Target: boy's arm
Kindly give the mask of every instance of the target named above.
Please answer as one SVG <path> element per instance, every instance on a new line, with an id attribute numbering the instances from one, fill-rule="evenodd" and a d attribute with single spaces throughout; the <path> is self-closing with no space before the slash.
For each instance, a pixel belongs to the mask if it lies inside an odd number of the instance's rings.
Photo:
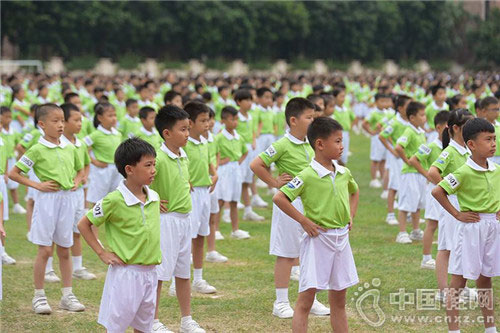
<path id="1" fill-rule="evenodd" d="M 5 237 L 6 235 L 3 223 L 3 200 L 0 200 L 0 236 Z"/>
<path id="2" fill-rule="evenodd" d="M 409 161 L 407 157 L 406 156 L 404 149 L 400 144 L 397 144 L 395 148 L 395 150 L 398 156 L 408 165 L 409 165 Z"/>
<path id="3" fill-rule="evenodd" d="M 352 229 L 353 221 L 357 211 L 359 200 L 359 190 L 354 193 L 350 195 L 349 201 L 350 207 L 350 215 L 351 219 L 349 225 L 349 230 L 351 230 Z"/>
<path id="4" fill-rule="evenodd" d="M 83 180 L 85 176 L 85 168 L 81 168 L 77 173 L 73 181 L 74 183 L 74 185 L 71 191 L 74 191 L 78 189 Z"/>
<path id="5" fill-rule="evenodd" d="M 242 155 L 238 161 L 238 163 L 240 166 L 243 161 L 244 161 L 248 154 L 248 151 L 246 152 Z"/>
<path id="6" fill-rule="evenodd" d="M 125 263 L 115 254 L 111 252 L 106 251 L 99 242 L 95 236 L 91 228 L 92 224 L 86 215 L 78 223 L 78 228 L 81 234 L 88 244 L 106 265 L 125 265 Z"/>
<path id="7" fill-rule="evenodd" d="M 268 185 L 279 189 L 294 178 L 285 173 L 276 178 L 272 177 L 272 175 L 267 169 L 267 167 L 263 160 L 258 156 L 250 163 L 250 167 L 254 174 Z"/>
<path id="8" fill-rule="evenodd" d="M 375 135 L 376 133 L 376 132 L 371 130 L 370 125 L 366 119 L 364 119 L 362 123 L 362 128 L 366 130 L 370 135 Z"/>
<path id="9" fill-rule="evenodd" d="M 18 153 L 18 156 L 21 157 L 26 151 L 26 150 L 20 143 L 18 144 L 17 144 L 15 148 Z"/>
<path id="10" fill-rule="evenodd" d="M 434 197 L 448 213 L 450 213 L 453 217 L 462 222 L 479 222 L 480 218 L 478 213 L 472 212 L 461 212 L 456 209 L 450 202 L 447 196 L 446 192 L 441 186 L 437 185 L 432 191 L 432 194 Z"/>
<path id="11" fill-rule="evenodd" d="M 392 145 L 392 144 L 389 143 L 389 139 L 387 139 L 380 134 L 379 135 L 379 139 L 384 146 L 385 146 L 387 150 L 395 156 L 399 158 L 398 154 L 395 151 Z"/>
<path id="12" fill-rule="evenodd" d="M 14 181 L 23 185 L 31 187 L 38 190 L 42 192 L 54 192 L 59 190 L 59 186 L 57 182 L 53 181 L 40 182 L 36 182 L 25 177 L 21 175 L 22 170 L 15 166 L 14 166 L 9 173 L 9 178 Z"/>
<path id="13" fill-rule="evenodd" d="M 285 213 L 296 221 L 300 223 L 305 232 L 311 237 L 315 237 L 319 235 L 319 231 L 325 231 L 327 230 L 316 224 L 306 217 L 295 208 L 291 203 L 287 196 L 283 192 L 279 191 L 279 192 L 275 194 L 273 198 L 273 202 Z"/>
<path id="14" fill-rule="evenodd" d="M 416 156 L 417 155 L 414 155 L 409 159 L 409 163 L 408 164 L 413 167 L 429 181 L 432 182 L 432 180 L 429 176 L 429 174 L 427 170 L 425 170 Z"/>
<path id="15" fill-rule="evenodd" d="M 437 185 L 443 178 L 441 176 L 439 169 L 434 166 L 432 166 L 429 168 L 428 175 L 431 182 Z"/>

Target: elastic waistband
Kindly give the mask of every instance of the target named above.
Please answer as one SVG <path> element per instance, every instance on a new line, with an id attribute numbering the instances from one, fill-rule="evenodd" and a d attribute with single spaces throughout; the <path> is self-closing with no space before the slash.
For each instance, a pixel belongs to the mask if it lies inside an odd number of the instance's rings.
<path id="1" fill-rule="evenodd" d="M 166 213 L 161 213 L 162 216 L 171 217 L 180 218 L 185 219 L 183 218 L 188 218 L 190 215 L 190 213 L 183 213 L 173 212 L 170 212 Z"/>
<path id="2" fill-rule="evenodd" d="M 156 265 L 126 265 L 122 267 L 128 270 L 132 270 L 136 271 L 145 272 L 152 271 L 156 269 Z M 116 266 L 119 267 L 121 266 Z"/>
<path id="3" fill-rule="evenodd" d="M 326 232 L 322 232 L 323 235 L 332 236 L 341 236 L 346 234 L 349 232 L 348 227 L 348 225 L 345 225 L 347 226 L 341 228 L 337 228 L 327 229 L 327 231 Z"/>
<path id="4" fill-rule="evenodd" d="M 491 219 L 497 220 L 496 215 L 495 213 L 479 213 L 480 219 L 483 220 L 493 220 Z"/>

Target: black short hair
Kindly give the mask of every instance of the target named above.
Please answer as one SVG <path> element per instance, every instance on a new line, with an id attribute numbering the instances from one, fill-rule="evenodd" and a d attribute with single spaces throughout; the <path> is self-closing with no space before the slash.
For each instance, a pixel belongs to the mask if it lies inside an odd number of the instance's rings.
<path id="1" fill-rule="evenodd" d="M 341 126 L 339 122 L 330 117 L 316 117 L 310 125 L 307 132 L 307 137 L 312 148 L 315 149 L 315 142 L 318 138 L 325 139 L 334 133 L 338 131 L 343 131 L 343 127 Z"/>
<path id="2" fill-rule="evenodd" d="M 495 128 L 490 122 L 483 118 L 472 118 L 467 121 L 464 126 L 462 130 L 463 139 L 466 144 L 470 140 L 475 140 L 480 133 L 483 132 L 491 133 L 495 133 Z"/>
<path id="3" fill-rule="evenodd" d="M 5 106 L 1 106 L 0 109 L 0 114 L 3 115 L 7 113 L 10 113 L 11 111 L 9 107 Z"/>
<path id="4" fill-rule="evenodd" d="M 375 101 L 379 100 L 380 99 L 387 98 L 391 98 L 391 96 L 387 94 L 381 93 L 376 93 L 374 97 Z"/>
<path id="5" fill-rule="evenodd" d="M 155 119 L 155 126 L 162 137 L 163 137 L 163 131 L 166 129 L 171 130 L 179 120 L 189 119 L 188 113 L 182 109 L 176 106 L 172 105 L 166 105 L 160 109 Z"/>
<path id="6" fill-rule="evenodd" d="M 75 97 L 79 97 L 80 96 L 76 93 L 74 92 L 70 92 L 64 95 L 64 103 L 70 103 L 71 99 Z"/>
<path id="7" fill-rule="evenodd" d="M 219 94 L 222 90 L 229 89 L 229 86 L 225 85 L 222 85 L 218 87 L 218 92 Z"/>
<path id="8" fill-rule="evenodd" d="M 265 87 L 262 87 L 258 89 L 257 88 L 256 93 L 257 97 L 260 97 L 264 96 L 265 93 L 268 92 L 272 94 L 272 92 L 269 88 Z"/>
<path id="9" fill-rule="evenodd" d="M 450 116 L 450 112 L 445 110 L 438 112 L 435 116 L 433 122 L 434 120 L 434 126 L 440 125 L 443 124 L 447 124 Z"/>
<path id="10" fill-rule="evenodd" d="M 74 104 L 70 103 L 65 103 L 60 106 L 64 113 L 64 117 L 65 121 L 68 121 L 71 116 L 71 112 L 73 111 L 74 112 L 80 113 L 80 111 L 78 107 Z"/>
<path id="11" fill-rule="evenodd" d="M 409 99 L 410 101 L 411 99 L 412 98 L 406 95 L 397 95 L 394 103 L 396 111 L 397 111 L 399 107 L 403 107 Z"/>
<path id="12" fill-rule="evenodd" d="M 490 105 L 494 104 L 498 104 L 499 102 L 500 101 L 496 98 L 492 96 L 488 96 L 481 100 L 480 105 L 479 104 L 480 109 L 484 110 L 485 109 Z"/>
<path id="13" fill-rule="evenodd" d="M 125 103 L 127 109 L 130 105 L 136 104 L 139 102 L 135 99 L 130 98 L 128 99 L 127 99 Z"/>
<path id="14" fill-rule="evenodd" d="M 188 114 L 191 121 L 195 122 L 197 118 L 200 114 L 205 113 L 209 114 L 210 110 L 208 106 L 205 104 L 201 102 L 196 101 L 192 101 L 187 103 L 184 107 L 184 109 Z"/>
<path id="15" fill-rule="evenodd" d="M 37 118 L 39 121 L 46 117 L 49 113 L 55 110 L 61 110 L 61 108 L 57 105 L 53 103 L 47 103 L 45 104 L 39 105 L 39 106 L 36 110 Z"/>
<path id="16" fill-rule="evenodd" d="M 176 96 L 180 96 L 182 95 L 173 90 L 169 90 L 171 91 L 166 92 L 164 96 L 164 103 L 167 104 L 171 102 Z"/>
<path id="17" fill-rule="evenodd" d="M 127 175 L 124 168 L 128 165 L 135 166 L 141 160 L 143 156 L 149 156 L 156 157 L 156 152 L 153 146 L 147 142 L 137 137 L 133 137 L 126 140 L 121 143 L 118 147 L 115 152 L 114 158 L 114 162 L 119 173 L 125 178 L 127 178 Z"/>
<path id="18" fill-rule="evenodd" d="M 221 118 L 224 119 L 225 119 L 230 116 L 235 116 L 239 113 L 238 112 L 234 107 L 230 106 L 226 106 L 222 109 L 221 114 Z"/>
<path id="19" fill-rule="evenodd" d="M 321 96 L 313 94 L 309 94 L 307 97 L 307 100 L 311 101 L 312 103 L 317 104 L 317 103 L 321 98 L 322 100 Z"/>
<path id="20" fill-rule="evenodd" d="M 139 110 L 139 118 L 142 119 L 146 119 L 151 112 L 156 112 L 153 107 L 145 106 Z"/>
<path id="21" fill-rule="evenodd" d="M 211 108 L 209 108 L 209 118 L 211 119 L 215 118 L 215 113 L 213 109 Z"/>
<path id="22" fill-rule="evenodd" d="M 408 120 L 411 117 L 409 116 L 414 116 L 422 109 L 426 110 L 425 109 L 425 105 L 419 102 L 413 101 L 409 103 L 409 104 L 406 111 Z"/>
<path id="23" fill-rule="evenodd" d="M 285 115 L 287 124 L 290 126 L 290 118 L 293 117 L 297 118 L 301 115 L 308 109 L 315 110 L 315 105 L 310 101 L 304 98 L 300 97 L 296 97 L 289 100 L 285 108 Z"/>
<path id="24" fill-rule="evenodd" d="M 208 102 L 212 100 L 212 94 L 209 92 L 207 91 L 202 93 L 202 98 L 206 101 Z"/>
<path id="25" fill-rule="evenodd" d="M 431 92 L 433 96 L 437 94 L 437 93 L 440 89 L 444 89 L 445 91 L 445 87 L 441 85 L 435 85 L 431 87 Z"/>
<path id="26" fill-rule="evenodd" d="M 235 92 L 234 97 L 235 102 L 238 102 L 244 100 L 248 100 L 246 99 L 252 100 L 253 98 L 252 94 L 251 94 L 250 90 L 246 89 L 240 89 Z"/>

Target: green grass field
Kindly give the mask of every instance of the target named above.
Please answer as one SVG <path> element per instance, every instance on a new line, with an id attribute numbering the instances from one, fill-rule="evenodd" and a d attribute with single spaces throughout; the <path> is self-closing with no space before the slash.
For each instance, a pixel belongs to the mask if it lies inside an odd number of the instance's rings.
<path id="1" fill-rule="evenodd" d="M 353 136 L 351 140 L 352 155 L 348 165 L 360 187 L 360 204 L 350 239 L 360 279 L 360 284 L 348 290 L 347 308 L 350 328 L 353 332 L 446 332 L 447 328 L 443 320 L 445 311 L 420 309 L 416 289 L 431 289 L 437 287 L 433 271 L 420 269 L 422 247 L 420 241 L 409 245 L 395 244 L 397 227 L 385 224 L 385 202 L 379 198 L 380 190 L 368 189 L 369 175 L 369 140 L 363 136 Z M 218 242 L 218 251 L 230 258 L 226 264 L 205 264 L 203 277 L 218 289 L 218 293 L 213 296 L 192 295 L 192 316 L 209 332 L 286 332 L 291 330 L 291 320 L 278 319 L 271 314 L 275 294 L 273 280 L 274 257 L 268 255 L 271 209 L 264 209 L 257 212 L 266 216 L 266 220 L 260 223 L 241 221 L 241 228 L 251 233 L 252 239 L 240 241 L 229 239 Z M 88 246 L 84 245 L 84 265 L 99 277 L 93 281 L 74 281 L 73 291 L 87 309 L 82 313 L 68 313 L 57 309 L 60 293 L 60 284 L 46 284 L 46 293 L 54 312 L 48 316 L 35 315 L 30 308 L 33 294 L 32 267 L 37 248 L 26 240 L 26 229 L 25 216 L 15 215 L 6 224 L 7 238 L 6 251 L 18 261 L 16 265 L 3 267 L 3 295 L 0 332 L 103 332 L 104 330 L 96 321 L 107 267 L 98 258 Z M 179 329 L 180 315 L 176 299 L 168 296 L 165 287 L 160 307 L 160 320 L 173 330 Z M 474 320 L 480 313 L 478 308 L 461 312 L 467 322 L 462 325 L 462 332 L 482 332 L 482 324 Z M 331 332 L 329 318 L 310 317 L 309 328 L 311 332 Z M 358 304 L 371 322 L 378 321 L 377 311 L 386 318 L 380 327 L 370 326 L 361 316 L 355 304 L 361 296 L 364 300 Z M 292 306 L 297 297 L 298 282 L 291 282 L 290 295 Z M 408 293 L 399 305 L 396 298 L 391 301 L 390 293 Z M 229 237 L 230 228 L 229 224 L 221 223 L 221 232 Z M 326 293 L 320 293 L 318 297 L 322 302 L 326 302 Z M 497 299 L 494 306 L 498 306 L 498 292 L 495 292 Z M 411 305 L 411 297 L 414 293 L 416 297 Z M 378 304 L 381 309 L 375 308 L 373 304 Z M 56 258 L 53 267 L 58 267 Z M 495 289 L 500 286 L 495 280 Z M 270 202 L 271 197 L 264 196 Z"/>

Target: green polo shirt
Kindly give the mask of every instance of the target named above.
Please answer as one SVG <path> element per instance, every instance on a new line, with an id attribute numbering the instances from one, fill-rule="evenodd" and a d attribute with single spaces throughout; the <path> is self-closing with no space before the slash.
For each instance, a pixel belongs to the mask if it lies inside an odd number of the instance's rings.
<path id="1" fill-rule="evenodd" d="M 496 139 L 496 151 L 494 156 L 500 156 L 500 121 L 497 120 L 494 125 L 495 129 Z"/>
<path id="2" fill-rule="evenodd" d="M 372 131 L 376 131 L 377 130 L 377 126 L 386 115 L 385 112 L 376 108 L 374 108 L 370 113 L 367 118 L 366 120 L 370 126 L 370 128 Z"/>
<path id="3" fill-rule="evenodd" d="M 334 173 L 324 167 L 314 159 L 305 169 L 298 173 L 294 179 L 280 189 L 292 202 L 300 195 L 304 208 L 304 215 L 312 221 L 322 227 L 330 229 L 335 228 L 344 228 L 350 221 L 350 211 L 349 196 L 358 191 L 358 186 L 348 169 L 333 162 L 335 169 Z"/>
<path id="4" fill-rule="evenodd" d="M 429 169 L 433 162 L 437 160 L 442 151 L 442 143 L 438 138 L 429 144 L 422 144 L 419 148 L 415 155 L 425 170 L 429 170 Z"/>
<path id="5" fill-rule="evenodd" d="M 96 131 L 92 132 L 90 135 L 86 136 L 83 140 L 88 147 L 91 147 L 96 159 L 99 161 L 110 164 L 114 164 L 114 155 L 116 150 L 120 144 L 122 140 L 122 136 L 115 128 L 111 128 L 111 131 L 108 130 L 99 125 Z"/>
<path id="6" fill-rule="evenodd" d="M 418 150 L 421 145 L 426 143 L 425 131 L 410 124 L 409 126 L 397 140 L 397 144 L 401 146 L 404 150 L 406 156 L 409 158 L 415 154 Z M 402 170 L 401 169 L 402 174 L 411 173 L 417 173 L 418 171 L 413 167 L 404 163 Z"/>
<path id="7" fill-rule="evenodd" d="M 87 118 L 83 113 L 82 116 L 82 127 L 80 131 L 77 135 L 77 136 L 79 139 L 83 139 L 90 134 L 95 131 L 95 128 L 92 121 Z"/>
<path id="8" fill-rule="evenodd" d="M 180 148 L 180 155 L 177 155 L 168 149 L 168 147 L 163 143 L 158 152 L 156 159 L 156 176 L 150 187 L 157 192 L 162 200 L 168 200 L 167 208 L 169 212 L 175 212 L 185 214 L 189 213 L 192 208 L 190 190 L 189 160 L 184 150 Z"/>
<path id="9" fill-rule="evenodd" d="M 260 107 L 258 120 L 259 124 L 262 123 L 261 134 L 274 134 L 274 114 L 273 110 L 269 108 L 267 109 Z"/>
<path id="10" fill-rule="evenodd" d="M 355 114 L 349 109 L 345 107 L 343 107 L 335 106 L 334 112 L 332 116 L 332 118 L 338 121 L 343 128 L 344 131 L 349 131 L 355 118 Z"/>
<path id="11" fill-rule="evenodd" d="M 409 126 L 409 122 L 405 121 L 400 115 L 399 112 L 394 118 L 390 120 L 388 124 L 384 127 L 380 135 L 386 139 L 390 139 L 391 140 L 393 145 L 395 146 L 397 141 L 399 138 Z"/>
<path id="12" fill-rule="evenodd" d="M 20 145 L 27 150 L 37 143 L 40 137 L 44 135 L 43 129 L 39 128 L 40 129 L 35 128 L 23 136 L 20 142 Z"/>
<path id="13" fill-rule="evenodd" d="M 206 139 L 201 136 L 199 141 L 191 137 L 189 137 L 186 145 L 184 149 L 186 153 L 189 160 L 189 172 L 191 185 L 194 187 L 201 187 L 213 185 L 212 184 L 209 171 L 209 165 L 211 164 L 208 143 Z"/>
<path id="14" fill-rule="evenodd" d="M 461 212 L 495 213 L 500 212 L 500 167 L 494 163 L 488 161 L 488 168 L 486 169 L 480 166 L 469 157 L 465 164 L 446 176 L 439 184 L 448 194 L 456 194 L 458 199 Z"/>
<path id="15" fill-rule="evenodd" d="M 156 129 L 154 127 L 151 132 L 147 130 L 143 127 L 140 128 L 140 129 L 135 132 L 135 136 L 151 144 L 155 149 L 156 150 L 160 148 L 163 142 L 163 140 Z"/>
<path id="16" fill-rule="evenodd" d="M 125 264 L 132 265 L 156 265 L 161 263 L 162 256 L 160 246 L 160 203 L 158 194 L 154 191 L 145 186 L 145 190 L 147 195 L 147 199 L 145 203 L 141 202 L 125 185 L 123 180 L 116 190 L 108 194 L 96 203 L 92 210 L 89 210 L 86 216 L 94 226 L 99 226 L 104 225 L 105 232 L 110 251 L 116 254 Z"/>
<path id="17" fill-rule="evenodd" d="M 217 160 L 218 148 L 215 139 L 214 135 L 210 132 L 208 133 L 208 137 L 207 139 L 210 157 L 210 163 L 215 166 L 217 166 Z"/>
<path id="18" fill-rule="evenodd" d="M 0 139 L 0 175 L 4 175 L 6 172 L 8 155 L 7 150 L 7 146 L 1 136 Z M 4 181 L 2 180 L 0 179 L 0 181 Z"/>
<path id="19" fill-rule="evenodd" d="M 16 133 L 11 126 L 8 131 L 2 128 L 0 132 L 0 136 L 4 141 L 5 146 L 6 144 L 7 157 L 8 159 L 16 157 L 15 156 L 15 148 L 20 139 L 20 133 Z"/>
<path id="20" fill-rule="evenodd" d="M 428 124 L 431 129 L 435 129 L 434 118 L 436 114 L 443 110 L 449 111 L 449 107 L 448 104 L 444 103 L 442 107 L 438 107 L 435 102 L 436 101 L 432 101 L 426 108 L 425 111 L 427 119 Z"/>
<path id="21" fill-rule="evenodd" d="M 274 126 L 276 126 L 276 136 L 281 137 L 285 134 L 286 130 L 286 118 L 284 110 L 282 108 L 276 107 L 275 109 Z"/>
<path id="22" fill-rule="evenodd" d="M 122 136 L 122 139 L 126 139 L 132 136 L 142 127 L 142 123 L 138 117 L 131 118 L 128 114 L 125 114 L 125 115 L 120 121 L 118 129 Z"/>
<path id="23" fill-rule="evenodd" d="M 254 130 L 254 120 L 250 113 L 247 114 L 247 117 L 243 116 L 239 111 L 238 116 L 238 124 L 236 130 L 241 137 L 244 143 L 247 144 L 252 144 L 253 140 Z"/>
<path id="24" fill-rule="evenodd" d="M 440 171 L 442 178 L 446 177 L 449 173 L 453 172 L 463 165 L 466 161 L 469 155 L 468 151 L 465 147 L 461 146 L 455 141 L 451 139 L 450 143 L 442 152 L 439 156 L 431 165 L 435 167 Z"/>
<path id="25" fill-rule="evenodd" d="M 309 165 L 314 157 L 314 151 L 308 142 L 309 141 L 302 141 L 293 136 L 289 133 L 286 133 L 284 137 L 275 142 L 263 152 L 259 154 L 259 156 L 268 168 L 273 162 L 277 166 L 279 174 L 287 173 L 293 177 L 295 176 Z"/>
<path id="26" fill-rule="evenodd" d="M 221 159 L 229 157 L 231 162 L 239 160 L 248 150 L 240 135 L 239 135 L 235 129 L 232 136 L 225 128 L 219 133 L 217 134 L 215 139 L 217 146 L 218 151 Z"/>
<path id="27" fill-rule="evenodd" d="M 67 140 L 60 140 L 60 144 L 56 145 L 48 141 L 44 138 L 41 138 L 38 143 L 32 146 L 19 160 L 15 165 L 26 174 L 32 169 L 41 182 L 54 181 L 58 183 L 61 190 L 69 190 L 73 188 L 74 184 L 74 179 L 77 172 L 83 168 L 83 163 L 79 157 L 75 146 L 67 143 Z"/>

